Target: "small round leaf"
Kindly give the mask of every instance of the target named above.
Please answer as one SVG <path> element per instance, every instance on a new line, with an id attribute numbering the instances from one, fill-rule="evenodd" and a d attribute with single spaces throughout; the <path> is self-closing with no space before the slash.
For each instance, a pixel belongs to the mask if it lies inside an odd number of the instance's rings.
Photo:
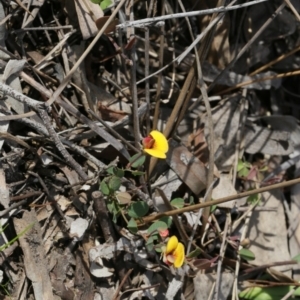
<path id="1" fill-rule="evenodd" d="M 114 175 L 114 172 L 115 166 L 111 166 L 107 168 L 106 171 L 108 174 L 113 175 Z"/>
<path id="2" fill-rule="evenodd" d="M 116 197 L 120 204 L 129 204 L 131 202 L 132 196 L 127 192 L 118 192 L 116 195 Z"/>
<path id="3" fill-rule="evenodd" d="M 146 246 L 148 251 L 152 251 L 153 250 L 155 245 L 154 246 L 155 241 L 159 240 L 158 239 L 158 235 L 153 235 L 149 237 L 146 243 Z"/>
<path id="4" fill-rule="evenodd" d="M 184 205 L 184 199 L 180 198 L 176 198 L 174 199 L 170 202 L 172 206 L 174 206 L 176 208 L 182 208 Z"/>
<path id="5" fill-rule="evenodd" d="M 110 194 L 110 190 L 108 186 L 104 180 L 100 183 L 100 190 L 104 195 L 108 195 Z"/>
<path id="6" fill-rule="evenodd" d="M 124 170 L 119 168 L 115 167 L 113 171 L 114 175 L 115 175 L 120 178 L 124 177 Z"/>
<path id="7" fill-rule="evenodd" d="M 110 0 L 103 0 L 102 2 L 101 0 L 100 6 L 102 10 L 103 10 L 110 6 L 112 3 Z"/>
<path id="8" fill-rule="evenodd" d="M 119 22 L 118 19 L 115 19 L 111 21 L 111 22 L 107 27 L 104 32 L 106 34 L 107 34 L 115 30 Z M 96 25 L 99 30 L 101 30 L 108 20 L 109 18 L 109 16 L 103 16 L 95 21 Z M 102 3 L 104 2 L 101 2 L 100 7 L 103 9 L 107 8 L 105 7 L 106 8 L 101 7 L 107 5 Z"/>
<path id="9" fill-rule="evenodd" d="M 131 218 L 127 225 L 128 230 L 130 230 L 133 234 L 134 232 L 134 234 L 138 232 L 138 229 L 136 221 L 132 218 Z"/>
<path id="10" fill-rule="evenodd" d="M 146 202 L 141 201 L 136 202 L 132 203 L 128 210 L 128 215 L 133 218 L 140 218 L 144 216 L 148 213 L 149 207 Z"/>
<path id="11" fill-rule="evenodd" d="M 109 181 L 109 188 L 114 191 L 116 191 L 120 188 L 121 184 L 121 179 L 119 177 L 115 176 L 113 176 Z"/>
<path id="12" fill-rule="evenodd" d="M 133 168 L 137 168 L 143 165 L 145 161 L 146 157 L 145 155 L 140 155 L 142 154 L 138 153 L 134 155 L 129 159 L 129 162 Z"/>
<path id="13" fill-rule="evenodd" d="M 163 230 L 167 229 L 168 227 L 166 223 L 162 221 L 156 221 L 148 228 L 147 233 L 150 234 L 151 234 L 156 231 Z"/>
<path id="14" fill-rule="evenodd" d="M 158 220 L 161 221 L 167 224 L 167 227 L 170 228 L 172 224 L 172 217 L 166 216 L 163 217 Z"/>

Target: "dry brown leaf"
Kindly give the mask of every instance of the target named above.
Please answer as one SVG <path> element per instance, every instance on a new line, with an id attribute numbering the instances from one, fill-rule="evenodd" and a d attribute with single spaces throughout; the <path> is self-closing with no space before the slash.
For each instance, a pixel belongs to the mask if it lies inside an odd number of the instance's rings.
<path id="1" fill-rule="evenodd" d="M 120 120 L 127 115 L 129 114 L 125 112 L 112 109 L 98 102 L 98 111 L 102 119 L 105 121 L 115 122 Z"/>
<path id="2" fill-rule="evenodd" d="M 97 28 L 94 20 L 100 18 L 104 15 L 103 12 L 98 4 L 94 4 L 89 0 L 83 1 L 85 0 L 75 0 L 75 3 L 78 20 L 81 32 L 84 40 L 96 35 L 98 33 L 98 29 Z"/>
<path id="3" fill-rule="evenodd" d="M 120 204 L 124 205 L 125 204 L 129 204 L 131 202 L 132 196 L 132 195 L 127 192 L 117 192 L 116 195 L 116 197 Z"/>
<path id="4" fill-rule="evenodd" d="M 228 37 L 230 28 L 230 19 L 229 15 L 225 15 L 221 22 L 215 27 L 215 33 L 209 49 L 207 49 L 208 57 L 207 56 L 208 61 L 209 61 L 222 69 L 227 66 L 231 59 L 229 39 Z M 217 7 L 218 1 L 216 0 L 212 0 L 208 1 L 199 1 L 195 3 L 196 10 L 203 10 Z M 199 26 L 202 31 L 207 27 L 212 17 L 211 15 L 198 16 Z"/>
<path id="5" fill-rule="evenodd" d="M 209 151 L 208 147 L 204 133 L 204 128 L 200 126 L 196 132 L 189 137 L 190 140 L 191 138 L 190 144 L 194 154 L 205 166 L 208 166 L 209 155 Z M 214 166 L 214 176 L 216 177 L 220 177 L 220 174 L 215 164 Z"/>
<path id="6" fill-rule="evenodd" d="M 262 194 L 263 196 L 260 206 L 266 208 L 273 208 L 273 210 L 257 211 L 254 210 L 250 219 L 249 230 L 247 236 L 250 240 L 250 245 L 249 250 L 255 254 L 255 260 L 251 262 L 257 265 L 261 265 L 278 261 L 286 261 L 290 260 L 290 256 L 288 248 L 287 237 L 286 222 L 282 200 L 281 191 L 276 190 L 271 193 L 267 192 Z M 286 275 L 290 276 L 291 272 L 290 273 L 291 266 L 283 266 L 274 268 L 280 271 L 287 271 Z"/>
<path id="7" fill-rule="evenodd" d="M 49 275 L 49 271 L 47 268 L 48 264 L 45 255 L 43 244 L 43 240 L 40 226 L 38 222 L 36 214 L 34 210 L 29 211 L 24 211 L 23 216 L 21 219 L 15 218 L 13 219 L 15 228 L 17 233 L 20 234 L 25 228 L 31 224 L 35 224 L 24 234 L 20 235 L 19 239 L 20 245 L 24 254 L 24 262 L 27 278 L 31 280 L 32 286 L 34 291 L 35 299 L 45 299 L 50 300 L 55 299 L 53 294 L 52 289 L 51 283 Z"/>
<path id="8" fill-rule="evenodd" d="M 169 149 L 166 161 L 169 165 L 174 171 L 181 179 L 191 190 L 191 191 L 197 195 L 206 188 L 207 172 L 206 168 L 186 147 L 179 144 L 175 140 L 171 139 L 169 142 Z"/>
<path id="9" fill-rule="evenodd" d="M 208 162 L 209 156 L 209 151 L 207 143 L 205 137 L 203 128 L 198 128 L 196 132 L 191 134 L 189 138 L 189 147 L 191 150 L 193 146 L 193 152 L 196 157 L 202 162 L 205 164 L 209 163 Z"/>
<path id="10" fill-rule="evenodd" d="M 119 21 L 118 19 L 114 19 L 108 26 L 104 32 L 106 34 L 114 31 L 115 30 L 117 25 L 118 25 Z M 96 20 L 95 22 L 98 29 L 99 30 L 103 29 L 102 28 L 109 18 L 109 16 L 105 16 Z"/>

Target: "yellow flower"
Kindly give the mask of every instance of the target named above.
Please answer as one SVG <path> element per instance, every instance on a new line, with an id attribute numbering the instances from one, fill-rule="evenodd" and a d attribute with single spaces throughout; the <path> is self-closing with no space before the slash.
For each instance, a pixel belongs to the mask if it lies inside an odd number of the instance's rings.
<path id="1" fill-rule="evenodd" d="M 172 236 L 168 241 L 167 246 L 162 248 L 163 254 L 163 262 L 167 264 L 168 265 L 172 265 L 176 268 L 180 268 L 183 264 L 185 257 L 185 251 L 184 246 L 182 243 L 178 242 L 178 240 L 176 236 Z"/>
<path id="2" fill-rule="evenodd" d="M 166 138 L 162 133 L 156 130 L 154 130 L 150 132 L 149 136 L 148 136 L 144 138 L 142 144 L 143 142 L 144 152 L 145 152 L 153 157 L 165 159 L 169 148 L 167 139 Z"/>

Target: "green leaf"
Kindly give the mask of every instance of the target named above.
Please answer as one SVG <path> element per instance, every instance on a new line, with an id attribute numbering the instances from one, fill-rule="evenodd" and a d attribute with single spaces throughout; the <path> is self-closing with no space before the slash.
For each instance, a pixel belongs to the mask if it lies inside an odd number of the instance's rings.
<path id="1" fill-rule="evenodd" d="M 239 177 L 247 177 L 249 173 L 249 169 L 245 168 L 241 169 L 238 173 Z"/>
<path id="2" fill-rule="evenodd" d="M 115 176 L 113 176 L 109 181 L 109 188 L 114 191 L 116 191 L 120 188 L 121 184 L 121 179 L 119 177 Z"/>
<path id="3" fill-rule="evenodd" d="M 119 209 L 116 204 L 115 201 L 111 201 L 107 203 L 107 209 L 108 209 L 110 213 L 114 214 L 118 214 L 119 210 Z"/>
<path id="4" fill-rule="evenodd" d="M 257 194 L 252 194 L 254 195 L 250 195 L 247 199 L 247 203 L 250 204 L 256 204 L 259 200 L 259 195 Z"/>
<path id="5" fill-rule="evenodd" d="M 280 300 L 294 288 L 293 286 L 283 286 L 279 287 L 258 287 L 248 288 L 243 291 L 239 293 L 239 299 L 252 300 Z M 298 287 L 294 292 L 292 296 L 297 297 L 295 296 L 300 296 L 300 287 Z"/>
<path id="6" fill-rule="evenodd" d="M 190 196 L 189 199 L 189 203 L 190 205 L 194 205 L 195 203 L 194 197 L 192 196 Z"/>
<path id="7" fill-rule="evenodd" d="M 160 243 L 162 244 L 155 244 L 154 247 L 155 251 L 159 253 L 162 253 L 163 251 L 162 247 L 166 245 L 164 244 Z"/>
<path id="8" fill-rule="evenodd" d="M 238 170 L 238 176 L 241 177 L 247 177 L 249 173 L 249 169 L 251 168 L 251 164 L 247 162 L 245 162 L 241 160 L 239 160 L 238 163 L 237 172 Z"/>
<path id="9" fill-rule="evenodd" d="M 136 234 L 138 231 L 138 227 L 136 221 L 132 218 L 131 218 L 127 225 L 128 231 L 129 229 L 132 233 Z"/>
<path id="10" fill-rule="evenodd" d="M 251 168 L 251 164 L 249 162 L 241 160 L 242 159 L 239 159 L 238 164 L 237 172 L 238 171 L 239 171 L 244 168 L 248 168 L 249 169 Z"/>
<path id="11" fill-rule="evenodd" d="M 100 190 L 104 195 L 108 195 L 110 194 L 110 190 L 108 186 L 104 180 L 102 182 L 101 180 L 100 186 Z"/>
<path id="12" fill-rule="evenodd" d="M 216 210 L 217 206 L 218 205 L 212 205 L 210 208 L 210 213 L 212 213 Z"/>
<path id="13" fill-rule="evenodd" d="M 260 172 L 264 172 L 268 171 L 268 167 L 269 168 L 267 165 L 259 169 Z"/>
<path id="14" fill-rule="evenodd" d="M 112 220 L 116 225 L 117 221 L 118 214 L 116 213 L 117 214 L 113 214 L 113 218 Z"/>
<path id="15" fill-rule="evenodd" d="M 253 252 L 248 249 L 244 248 L 242 248 L 242 249 L 238 251 L 238 252 L 241 257 L 242 258 L 248 261 L 249 260 L 254 260 L 255 258 L 255 256 Z"/>
<path id="16" fill-rule="evenodd" d="M 160 230 L 164 230 L 168 228 L 168 226 L 165 222 L 161 221 L 156 221 L 147 229 L 147 233 L 150 234 L 154 233 L 156 231 Z"/>
<path id="17" fill-rule="evenodd" d="M 146 246 L 148 251 L 152 251 L 153 250 L 155 245 L 154 246 L 154 242 L 158 240 L 159 236 L 158 238 L 158 235 L 153 235 L 149 237 L 146 243 Z"/>
<path id="18" fill-rule="evenodd" d="M 141 153 L 138 153 L 134 155 L 129 159 L 129 162 L 133 168 L 137 168 L 143 165 L 145 161 L 146 157 L 146 155 L 141 155 Z"/>
<path id="19" fill-rule="evenodd" d="M 108 174 L 113 175 L 114 175 L 114 170 L 115 166 L 111 166 L 107 168 L 106 171 Z"/>
<path id="20" fill-rule="evenodd" d="M 244 162 L 243 161 L 239 159 L 238 162 L 237 170 L 238 172 L 242 170 L 244 167 Z"/>
<path id="21" fill-rule="evenodd" d="M 131 204 L 128 210 L 128 215 L 133 218 L 140 218 L 144 216 L 148 213 L 149 209 L 149 207 L 146 203 L 142 201 L 138 201 Z"/>
<path id="22" fill-rule="evenodd" d="M 140 176 L 145 174 L 145 172 L 139 171 L 133 171 L 131 172 L 133 176 Z"/>
<path id="23" fill-rule="evenodd" d="M 90 0 L 91 2 L 97 4 L 101 4 L 99 3 L 103 0 Z"/>
<path id="24" fill-rule="evenodd" d="M 6 228 L 7 228 L 9 224 L 6 224 L 3 228 L 0 224 L 0 234 L 2 234 L 2 231 L 3 233 Z"/>
<path id="25" fill-rule="evenodd" d="M 296 261 L 299 263 L 300 263 L 300 254 L 299 254 L 295 256 L 291 259 Z"/>
<path id="26" fill-rule="evenodd" d="M 202 253 L 200 248 L 196 248 L 196 249 L 189 253 L 186 257 L 189 258 L 194 258 L 198 256 Z"/>
<path id="27" fill-rule="evenodd" d="M 163 217 L 158 220 L 159 221 L 166 223 L 168 228 L 170 228 L 172 224 L 172 217 L 166 216 Z"/>
<path id="28" fill-rule="evenodd" d="M 115 167 L 113 170 L 114 175 L 120 178 L 123 178 L 124 176 L 124 170 L 119 168 Z"/>
<path id="29" fill-rule="evenodd" d="M 110 0 L 103 0 L 100 4 L 101 9 L 103 10 L 110 6 L 112 3 Z"/>
<path id="30" fill-rule="evenodd" d="M 0 247 L 0 252 L 4 250 L 14 243 L 17 240 L 23 235 L 30 229 L 33 227 L 34 223 L 34 222 L 32 223 L 27 226 L 16 236 L 5 244 Z M 6 226 L 5 227 L 6 229 Z"/>
<path id="31" fill-rule="evenodd" d="M 184 205 L 184 199 L 180 198 L 176 198 L 174 199 L 170 202 L 172 206 L 174 206 L 176 208 L 182 208 Z"/>
<path id="32" fill-rule="evenodd" d="M 118 204 L 114 201 L 109 201 L 107 204 L 107 208 L 109 211 L 113 216 L 113 222 L 116 223 L 117 223 L 117 217 L 118 217 L 120 213 L 120 209 Z"/>

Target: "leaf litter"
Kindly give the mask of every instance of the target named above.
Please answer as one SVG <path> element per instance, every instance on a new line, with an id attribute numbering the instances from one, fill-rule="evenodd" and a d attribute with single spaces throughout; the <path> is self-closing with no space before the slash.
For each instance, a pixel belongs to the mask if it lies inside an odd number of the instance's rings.
<path id="1" fill-rule="evenodd" d="M 0 299 L 286 299 L 299 296 L 299 180 L 289 182 L 299 177 L 299 42 L 299 19 L 300 7 L 298 1 L 233 1 L 229 4 L 224 1 L 119 1 L 25 1 L 0 1 L 0 123 L 0 217 L 1 225 L 0 248 Z M 169 240 L 178 240 L 181 247 L 169 253 L 165 250 Z M 165 153 L 155 156 L 165 138 L 170 148 Z M 154 130 L 161 132 L 159 141 L 149 134 Z M 177 256 L 185 255 L 184 263 L 179 265 Z M 209 201 L 218 199 L 223 202 L 212 206 Z"/>

